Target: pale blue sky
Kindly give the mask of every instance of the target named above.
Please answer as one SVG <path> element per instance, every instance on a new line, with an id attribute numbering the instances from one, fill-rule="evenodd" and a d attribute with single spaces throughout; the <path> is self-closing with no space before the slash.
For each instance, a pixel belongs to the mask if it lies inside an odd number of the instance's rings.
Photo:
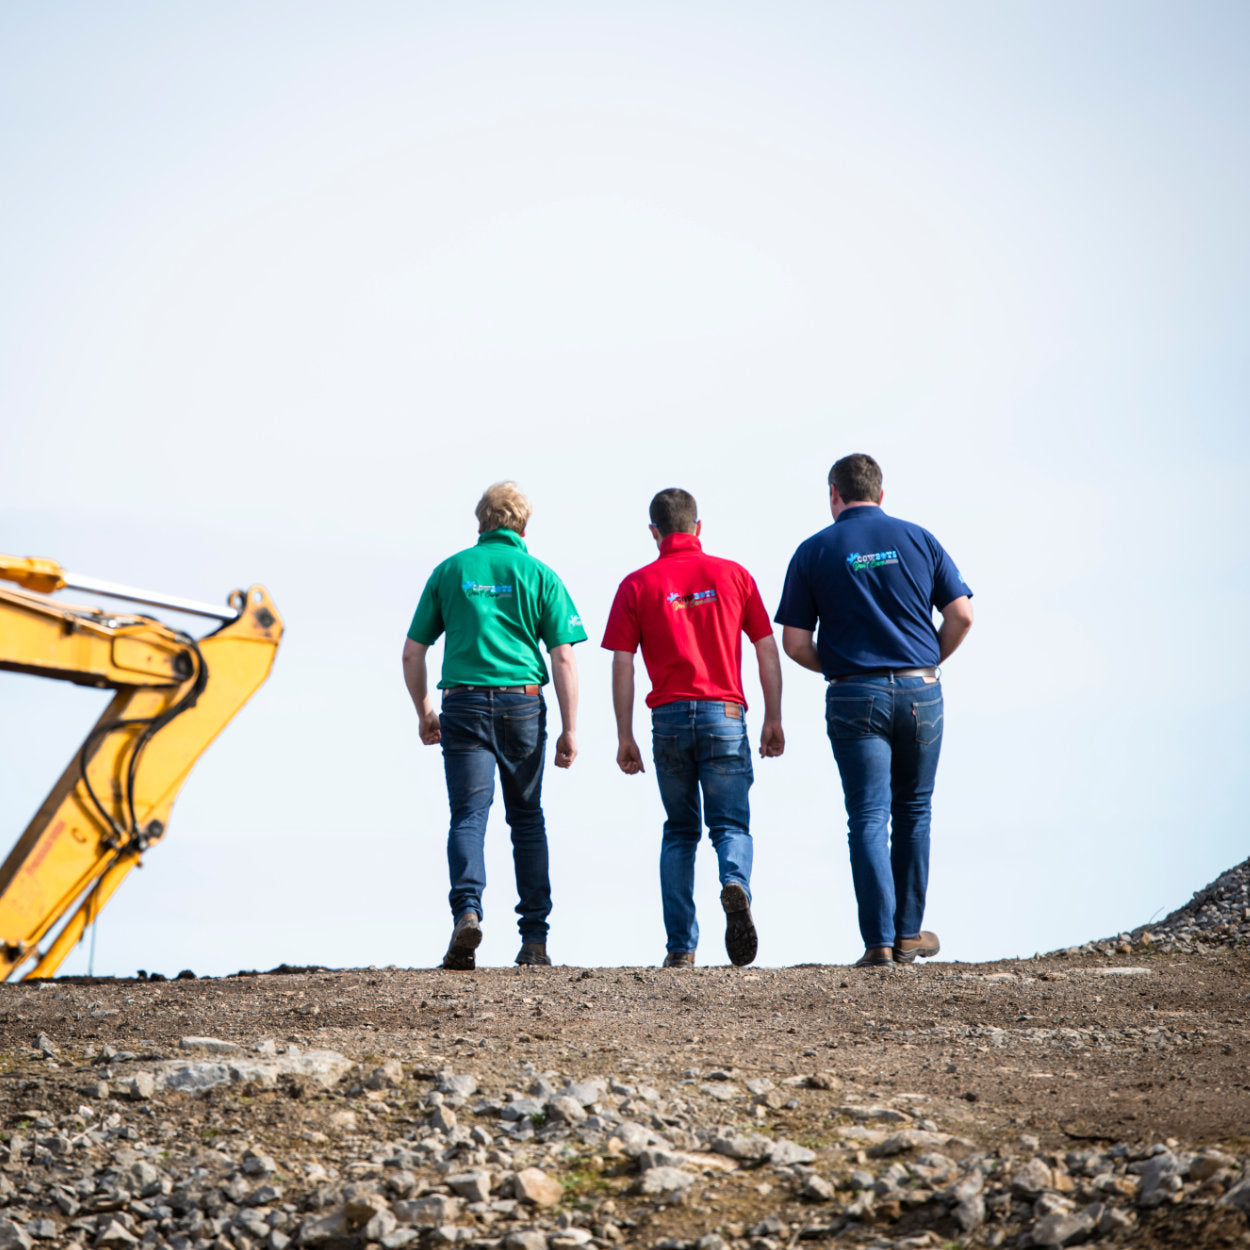
<path id="1" fill-rule="evenodd" d="M 1250 12 L 1238 3 L 390 4 L 8 5 L 0 9 L 0 551 L 49 556 L 82 573 L 211 600 L 254 580 L 268 585 L 289 627 L 272 679 L 192 773 L 163 842 L 103 913 L 96 971 L 224 972 L 279 963 L 430 965 L 446 944 L 445 802 L 439 753 L 421 748 L 398 666 L 402 636 L 428 569 L 476 536 L 471 508 L 486 483 L 513 476 L 534 498 L 530 548 L 562 574 L 587 623 L 579 761 L 546 781 L 555 891 L 551 953 L 569 964 L 652 963 L 664 953 L 656 871 L 661 810 L 653 778 L 617 774 L 602 624 L 619 578 L 652 556 L 644 509 L 654 490 L 680 483 L 699 499 L 708 549 L 748 565 L 773 609 L 793 546 L 827 522 L 824 474 L 837 455 L 866 449 L 884 464 L 887 508 L 936 532 L 976 591 L 977 626 L 946 674 L 948 731 L 938 783 L 929 914 L 953 959 L 1023 956 L 1143 923 L 1246 856 L 1246 531 Z M 824 730 L 820 680 L 786 664 L 786 756 L 757 764 L 755 896 L 762 964 L 847 961 L 859 954 L 839 786 Z M 90 691 L 0 676 L 0 828 L 14 842 L 100 707 Z M 516 943 L 506 829 L 492 817 L 484 963 L 510 962 Z M 711 848 L 703 846 L 699 882 L 705 962 L 723 961 Z"/>

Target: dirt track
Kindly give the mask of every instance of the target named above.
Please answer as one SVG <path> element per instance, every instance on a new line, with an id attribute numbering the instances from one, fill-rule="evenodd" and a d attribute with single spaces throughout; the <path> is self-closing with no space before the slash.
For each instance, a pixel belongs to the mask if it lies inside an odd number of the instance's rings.
<path id="1" fill-rule="evenodd" d="M 1030 1154 L 1058 1162 L 1070 1152 L 1168 1143 L 1177 1151 L 1216 1146 L 1237 1161 L 1223 1181 L 1188 1202 L 1143 1211 L 1134 1227 L 1108 1230 L 1103 1244 L 1199 1246 L 1250 1244 L 1244 1211 L 1214 1206 L 1250 1153 L 1250 955 L 1244 949 L 1170 956 L 1137 947 L 1128 955 L 1051 956 L 989 965 L 936 964 L 882 971 L 815 966 L 788 969 L 491 969 L 459 974 L 439 970 L 344 970 L 178 981 L 68 981 L 0 986 L 0 1113 L 6 1130 L 26 1124 L 38 1109 L 52 1122 L 83 1104 L 83 1090 L 103 1078 L 113 1096 L 100 1110 L 117 1103 L 128 1073 L 180 1054 L 179 1038 L 201 1035 L 238 1043 L 244 1050 L 273 1038 L 279 1048 L 334 1050 L 361 1064 L 361 1074 L 388 1058 L 403 1065 L 385 1098 L 349 1076 L 315 1104 L 246 1086 L 198 1095 L 162 1093 L 145 1105 L 175 1136 L 204 1141 L 221 1131 L 258 1144 L 296 1173 L 312 1161 L 348 1176 L 373 1145 L 413 1135 L 439 1100 L 429 1096 L 438 1072 L 472 1073 L 480 1093 L 494 1101 L 471 1121 L 491 1126 L 505 1092 L 549 1072 L 555 1081 L 611 1080 L 655 1088 L 684 1109 L 653 1121 L 690 1149 L 709 1124 L 749 1125 L 773 1137 L 808 1144 L 834 1182 L 857 1105 L 897 1108 L 896 1119 L 949 1139 L 945 1155 L 1006 1160 L 1003 1175 Z M 626 1241 L 718 1237 L 744 1246 L 800 1236 L 797 1181 L 746 1185 L 742 1178 L 709 1182 L 702 1196 L 620 1210 Z M 1031 1244 L 1017 1238 L 1018 1207 L 999 1220 L 1005 1238 L 994 1242 L 992 1220 L 962 1236 L 940 1206 L 923 1235 L 952 1238 L 947 1244 Z M 835 1245 L 919 1235 L 903 1214 L 837 1231 L 822 1224 Z M 620 1174 L 608 1163 L 596 1202 L 625 1203 L 634 1164 Z M 477 1216 L 476 1245 L 501 1245 L 511 1216 Z M 366 1245 L 360 1238 L 316 1243 L 292 1204 L 286 1244 Z M 787 1233 L 772 1238 L 752 1227 L 771 1216 L 783 1221 Z M 750 1081 L 774 1087 L 753 1099 L 742 1089 Z M 146 1245 L 200 1243 L 162 1240 L 152 1224 Z M 355 1108 L 346 1119 L 333 1120 L 334 1106 Z M 57 1053 L 34 1050 L 42 1033 Z"/>
<path id="2" fill-rule="evenodd" d="M 114 982 L 2 987 L 0 1027 L 7 1049 L 26 1047 L 41 1030 L 71 1048 L 107 1043 L 135 1048 L 143 1039 L 169 1050 L 186 1034 L 208 1034 L 240 1043 L 271 1037 L 361 1054 L 470 1056 L 511 1070 L 524 1058 L 542 1070 L 607 1072 L 644 1066 L 675 1081 L 690 1067 L 790 1074 L 827 1069 L 881 1090 L 915 1092 L 963 1107 L 967 1123 L 1043 1134 L 1057 1147 L 1071 1131 L 1113 1139 L 1181 1137 L 1197 1142 L 1250 1138 L 1250 953 L 1224 951 L 1194 956 L 1052 957 L 981 965 L 936 963 L 883 972 L 817 965 L 783 969 L 604 969 L 354 970 L 162 983 Z"/>

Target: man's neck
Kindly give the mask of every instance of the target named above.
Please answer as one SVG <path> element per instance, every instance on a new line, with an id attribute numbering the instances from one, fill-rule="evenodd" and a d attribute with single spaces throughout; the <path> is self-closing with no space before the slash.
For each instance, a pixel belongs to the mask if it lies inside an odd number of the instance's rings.
<path id="1" fill-rule="evenodd" d="M 831 505 L 832 514 L 835 521 L 845 512 L 857 508 L 880 508 L 880 503 L 871 501 L 856 501 L 844 502 L 840 501 Z"/>

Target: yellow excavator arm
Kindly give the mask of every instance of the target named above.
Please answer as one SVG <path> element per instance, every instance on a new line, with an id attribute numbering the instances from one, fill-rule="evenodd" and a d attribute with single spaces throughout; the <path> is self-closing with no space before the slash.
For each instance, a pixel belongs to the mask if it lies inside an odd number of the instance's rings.
<path id="1" fill-rule="evenodd" d="M 24 588 L 0 587 L 0 669 L 115 690 L 115 695 L 0 868 L 0 979 L 52 976 L 144 851 L 163 836 L 175 798 L 196 760 L 267 677 L 284 628 L 265 590 L 258 586 L 232 592 L 225 607 L 145 592 L 70 574 L 53 561 L 0 556 L 0 579 Z M 68 587 L 218 620 L 218 628 L 198 639 L 149 617 L 54 601 L 46 596 Z"/>

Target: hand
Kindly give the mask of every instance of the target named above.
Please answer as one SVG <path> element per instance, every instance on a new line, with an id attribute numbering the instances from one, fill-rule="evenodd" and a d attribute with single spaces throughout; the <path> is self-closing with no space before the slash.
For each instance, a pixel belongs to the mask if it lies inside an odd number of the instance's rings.
<path id="1" fill-rule="evenodd" d="M 422 743 L 427 746 L 440 744 L 441 738 L 441 728 L 438 714 L 432 710 L 419 712 L 419 732 Z"/>
<path id="2" fill-rule="evenodd" d="M 765 720 L 762 725 L 759 753 L 762 758 L 775 757 L 782 755 L 785 747 L 785 738 L 781 722 Z"/>
<path id="3" fill-rule="evenodd" d="M 645 770 L 636 740 L 631 737 L 620 741 L 616 758 L 618 765 L 622 772 L 628 775 L 632 775 L 644 772 Z"/>
<path id="4" fill-rule="evenodd" d="M 572 731 L 564 730 L 557 739 L 555 759 L 555 767 L 568 769 L 577 756 L 577 749 L 575 735 Z"/>

